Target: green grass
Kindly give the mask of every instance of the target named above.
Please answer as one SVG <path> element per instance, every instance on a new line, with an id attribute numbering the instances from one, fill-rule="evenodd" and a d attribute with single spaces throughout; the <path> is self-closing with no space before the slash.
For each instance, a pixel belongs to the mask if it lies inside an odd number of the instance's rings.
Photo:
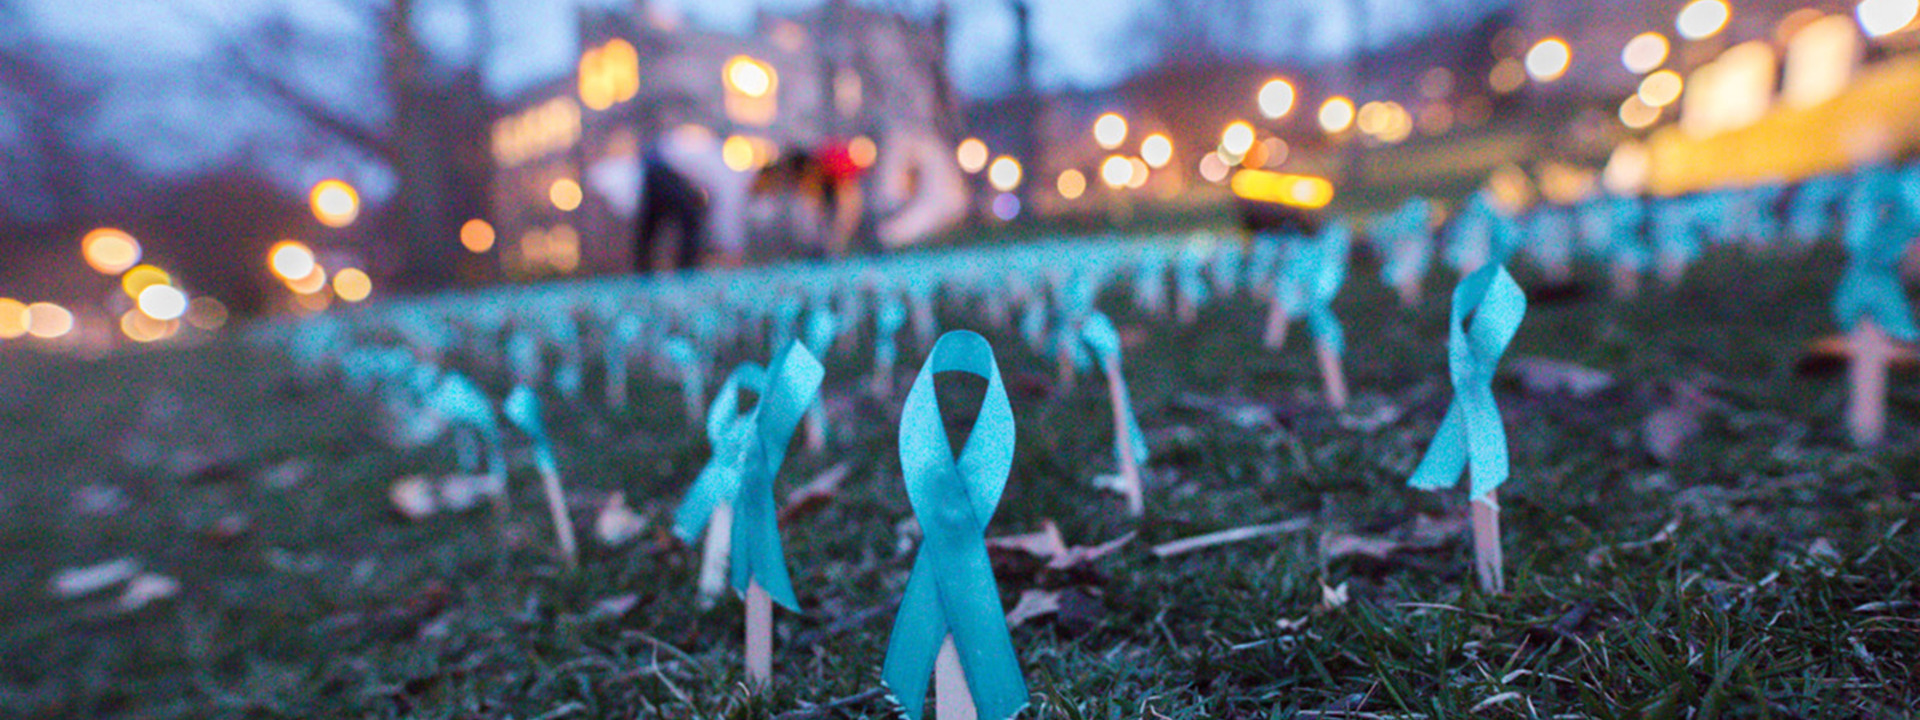
<path id="1" fill-rule="evenodd" d="M 1099 610 L 1013 630 L 1035 702 L 1028 718 L 1516 717 L 1909 717 L 1920 709 L 1920 543 L 1911 525 L 1920 488 L 1920 385 L 1896 375 L 1886 447 L 1856 452 L 1840 431 L 1841 380 L 1794 373 L 1801 345 L 1832 327 L 1825 308 L 1841 256 L 1828 246 L 1807 255 L 1710 254 L 1682 286 L 1618 305 L 1598 293 L 1576 303 L 1534 306 L 1507 357 L 1546 355 L 1612 371 L 1619 387 L 1594 402 L 1525 394 L 1508 379 L 1496 385 L 1514 447 L 1515 479 L 1502 491 L 1510 594 L 1493 598 L 1474 591 L 1465 539 L 1383 560 L 1322 557 L 1323 534 L 1382 534 L 1420 514 L 1461 512 L 1463 492 L 1423 493 L 1403 487 L 1447 402 L 1444 345 L 1446 287 L 1435 277 L 1426 307 L 1403 313 L 1363 264 L 1340 299 L 1357 408 L 1403 410 L 1402 418 L 1370 431 L 1347 429 L 1323 405 L 1303 329 L 1279 354 L 1258 349 L 1262 306 L 1240 294 L 1206 307 L 1195 325 L 1141 316 L 1118 288 L 1100 298 L 1122 329 L 1143 332 L 1125 362 L 1154 454 L 1146 518 L 1124 518 L 1121 498 L 1090 489 L 1089 478 L 1111 469 L 1110 426 L 1099 377 L 1056 388 L 1052 363 L 958 305 L 942 306 L 943 325 L 979 328 L 994 342 L 1014 390 L 1020 453 L 991 535 L 1031 531 L 1052 518 L 1075 545 L 1139 531 L 1136 543 L 1081 574 L 1003 572 L 1005 600 L 1036 584 L 1090 588 Z M 777 615 L 776 685 L 764 696 L 742 690 L 738 601 L 699 612 L 692 601 L 693 553 L 649 538 L 617 551 L 587 539 L 579 572 L 559 569 L 532 469 L 515 470 L 512 515 L 503 523 L 486 511 L 406 522 L 388 509 L 386 486 L 401 475 L 450 471 L 448 444 L 398 451 L 379 440 L 377 410 L 331 383 L 294 379 L 282 358 L 225 343 L 85 362 L 16 351 L 0 352 L 0 588 L 0 717 L 770 718 L 875 688 L 892 611 L 911 561 L 895 528 L 910 515 L 893 446 L 898 402 L 863 398 L 865 353 L 831 356 L 827 388 L 838 434 L 828 453 L 791 455 L 781 491 L 840 461 L 855 467 L 837 502 L 784 532 L 804 613 Z M 545 398 L 581 529 L 606 491 L 621 490 L 660 527 L 707 453 L 703 436 L 688 431 L 673 384 L 638 382 L 632 415 Z M 182 595 L 127 615 L 110 611 L 110 595 L 58 601 L 45 588 L 54 571 L 128 555 L 182 582 Z M 1679 382 L 1701 383 L 1720 403 L 1681 456 L 1663 466 L 1640 449 L 1639 426 Z M 1296 517 L 1312 517 L 1315 529 L 1161 560 L 1147 546 L 1203 532 Z M 89 482 L 123 487 L 132 506 L 107 518 L 77 515 L 71 496 Z M 1200 406 L 1236 397 L 1274 412 L 1278 426 L 1239 426 Z M 212 541 L 205 531 L 229 513 L 246 517 L 252 530 L 236 540 Z M 278 489 L 261 478 L 290 459 L 312 466 L 299 484 Z M 1597 549 L 1648 538 L 1678 518 L 1672 539 L 1587 561 Z M 871 699 L 813 717 L 891 717 L 883 701 Z M 1350 603 L 1323 608 L 1322 585 L 1347 585 Z M 595 610 L 599 601 L 632 594 L 634 607 L 619 615 Z M 182 449 L 205 450 L 211 462 L 160 462 Z M 1808 553 L 1823 538 L 1836 555 Z"/>

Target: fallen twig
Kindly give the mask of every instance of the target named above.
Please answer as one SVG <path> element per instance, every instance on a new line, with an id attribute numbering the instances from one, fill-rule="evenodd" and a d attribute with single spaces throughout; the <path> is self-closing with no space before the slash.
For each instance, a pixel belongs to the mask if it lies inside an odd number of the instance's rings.
<path id="1" fill-rule="evenodd" d="M 1191 537 L 1154 546 L 1151 551 L 1156 558 L 1167 558 L 1220 545 L 1229 544 L 1274 535 L 1305 530 L 1313 524 L 1310 518 L 1294 518 L 1285 521 L 1237 528 Z"/>

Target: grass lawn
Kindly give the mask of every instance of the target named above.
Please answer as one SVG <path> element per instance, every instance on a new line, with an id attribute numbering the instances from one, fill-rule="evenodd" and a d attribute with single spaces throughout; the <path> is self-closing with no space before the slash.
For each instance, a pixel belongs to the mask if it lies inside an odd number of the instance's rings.
<path id="1" fill-rule="evenodd" d="M 1057 571 L 1011 552 L 995 558 L 1007 607 L 1025 590 L 1059 590 L 1063 608 L 1012 630 L 1034 699 L 1024 718 L 1517 717 L 1910 717 L 1920 710 L 1920 532 L 1909 524 L 1920 496 L 1920 383 L 1895 375 L 1886 446 L 1857 452 L 1844 439 L 1842 375 L 1796 372 L 1804 343 L 1833 329 L 1826 304 L 1843 260 L 1831 243 L 1806 254 L 1709 253 L 1682 285 L 1616 304 L 1599 291 L 1566 303 L 1536 301 L 1507 356 L 1565 359 L 1610 373 L 1614 387 L 1589 400 L 1528 387 L 1509 371 L 1495 384 L 1514 450 L 1514 478 L 1503 490 L 1509 594 L 1493 598 L 1473 590 L 1463 490 L 1428 494 L 1403 486 L 1449 401 L 1444 342 L 1449 278 L 1432 278 L 1425 307 L 1401 311 L 1366 263 L 1357 263 L 1335 308 L 1346 322 L 1354 406 L 1341 415 L 1325 408 L 1304 328 L 1277 354 L 1259 348 L 1263 306 L 1243 292 L 1218 298 L 1192 326 L 1138 312 L 1120 283 L 1099 299 L 1130 341 L 1124 363 L 1153 453 L 1145 518 L 1125 518 L 1122 498 L 1090 486 L 1113 466 L 1105 384 L 1093 373 L 1066 387 L 1017 334 L 951 302 L 939 308 L 943 327 L 980 329 L 994 344 L 1011 387 L 1020 440 L 1012 477 L 989 535 L 1033 532 L 1051 519 L 1073 546 L 1139 533 L 1131 545 L 1088 565 Z M 925 349 L 903 349 L 899 396 L 867 397 L 865 350 L 830 354 L 825 393 L 835 435 L 826 453 L 793 452 L 780 478 L 781 494 L 844 461 L 853 468 L 838 498 L 783 530 L 804 615 L 776 614 L 775 687 L 755 696 L 742 688 L 740 603 L 730 596 L 704 612 L 692 601 L 696 553 L 664 539 L 672 508 L 708 454 L 704 434 L 689 429 L 674 382 L 641 375 L 630 413 L 600 403 L 598 366 L 589 363 L 584 405 L 544 395 L 585 556 L 571 574 L 554 557 L 538 480 L 518 448 L 509 517 L 484 510 L 405 520 L 386 499 L 394 479 L 453 470 L 451 443 L 396 450 L 382 439 L 380 411 L 368 399 L 292 375 L 285 357 L 224 341 L 89 362 L 0 348 L 0 632 L 0 717 L 891 718 L 893 710 L 871 693 L 913 550 L 895 443 L 898 403 Z M 63 600 L 48 590 L 57 571 L 125 557 L 179 582 L 180 594 L 126 613 L 116 590 Z M 633 544 L 611 549 L 591 537 L 596 511 L 608 492 L 621 490 L 653 526 Z M 1294 519 L 1307 529 L 1160 559 L 1150 546 L 1209 531 Z M 1649 452 L 1644 424 L 1653 415 L 1699 427 L 1670 453 Z M 505 388 L 496 364 L 463 353 L 450 358 L 496 395 Z"/>

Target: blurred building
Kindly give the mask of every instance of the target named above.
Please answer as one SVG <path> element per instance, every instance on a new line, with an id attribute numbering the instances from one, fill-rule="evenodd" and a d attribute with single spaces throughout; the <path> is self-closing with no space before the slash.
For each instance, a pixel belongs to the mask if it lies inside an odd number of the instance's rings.
<path id="1" fill-rule="evenodd" d="M 640 190 L 638 164 L 648 144 L 670 132 L 710 137 L 718 161 L 745 187 L 756 172 L 796 153 L 806 153 L 831 142 L 850 144 L 856 160 L 873 166 L 866 187 L 883 241 L 912 212 L 933 216 L 937 227 L 958 217 L 958 206 L 931 214 L 924 206 L 941 204 L 927 192 L 944 184 L 927 180 L 945 173 L 957 193 L 959 172 L 951 167 L 955 108 L 945 70 L 944 17 L 924 23 L 840 0 L 790 17 L 762 13 L 753 32 L 738 36 L 693 28 L 659 6 L 644 2 L 618 9 L 582 8 L 579 20 L 582 54 L 576 70 L 508 101 L 492 129 L 494 223 L 503 271 L 512 278 L 621 271 L 633 266 L 633 224 Z M 753 243 L 775 242 L 790 226 L 791 198 L 761 191 L 743 211 Z"/>

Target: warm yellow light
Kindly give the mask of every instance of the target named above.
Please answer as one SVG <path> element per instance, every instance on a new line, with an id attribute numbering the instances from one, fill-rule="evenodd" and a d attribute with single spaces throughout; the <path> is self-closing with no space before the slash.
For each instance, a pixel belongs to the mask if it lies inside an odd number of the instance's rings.
<path id="1" fill-rule="evenodd" d="M 1856 6 L 1855 12 L 1856 18 L 1865 34 L 1871 37 L 1882 37 L 1903 29 L 1914 23 L 1916 16 L 1920 16 L 1920 0 L 1862 0 Z"/>
<path id="2" fill-rule="evenodd" d="M 577 269 L 579 262 L 579 238 L 576 230 L 569 225 L 562 224 L 554 227 L 547 235 L 548 262 L 558 271 L 568 273 Z"/>
<path id="3" fill-rule="evenodd" d="M 1128 158 L 1128 168 L 1129 174 L 1125 185 L 1131 189 L 1137 189 L 1143 187 L 1150 178 L 1151 170 L 1147 164 L 1141 159 L 1137 158 Z"/>
<path id="4" fill-rule="evenodd" d="M 1731 16 L 1731 9 L 1724 0 L 1694 0 L 1682 8 L 1676 19 L 1676 29 L 1682 37 L 1691 40 L 1699 40 L 1715 35 L 1723 29 Z"/>
<path id="5" fill-rule="evenodd" d="M 142 290 L 136 298 L 136 305 L 141 312 L 155 319 L 165 321 L 178 319 L 187 312 L 189 301 L 185 294 L 170 285 L 152 285 Z"/>
<path id="6" fill-rule="evenodd" d="M 1242 121 L 1234 121 L 1224 128 L 1221 138 L 1221 148 L 1228 156 L 1243 156 L 1251 147 L 1256 139 L 1254 130 L 1250 125 Z"/>
<path id="7" fill-rule="evenodd" d="M 1230 166 L 1217 152 L 1208 152 L 1203 155 L 1198 165 L 1198 171 L 1202 178 L 1211 183 L 1219 183 L 1226 179 Z"/>
<path id="8" fill-rule="evenodd" d="M 1341 96 L 1334 96 L 1323 102 L 1318 111 L 1317 119 L 1322 129 L 1328 133 L 1337 133 L 1345 131 L 1353 123 L 1355 112 L 1353 102 L 1348 98 Z"/>
<path id="9" fill-rule="evenodd" d="M 1502 58 L 1492 69 L 1489 73 L 1488 80 L 1489 87 L 1497 93 L 1506 94 L 1516 91 L 1526 82 L 1526 70 L 1521 62 L 1513 58 Z"/>
<path id="10" fill-rule="evenodd" d="M 140 265 L 128 270 L 121 278 L 121 285 L 124 293 L 130 298 L 138 298 L 147 288 L 157 285 L 168 285 L 173 281 L 167 272 L 151 265 Z"/>
<path id="11" fill-rule="evenodd" d="M 220 328 L 226 323 L 228 316 L 228 310 L 224 303 L 210 296 L 203 296 L 192 299 L 184 319 L 188 324 L 203 330 L 214 330 Z"/>
<path id="12" fill-rule="evenodd" d="M 1679 74 L 1671 70 L 1662 70 L 1644 77 L 1638 88 L 1637 95 L 1641 102 L 1651 107 L 1658 108 L 1666 107 L 1680 98 L 1683 88 L 1683 80 Z"/>
<path id="13" fill-rule="evenodd" d="M 1621 60 L 1623 67 L 1636 74 L 1645 74 L 1660 67 L 1666 61 L 1670 48 L 1669 44 L 1665 36 L 1657 32 L 1646 32 L 1634 37 L 1623 46 Z"/>
<path id="14" fill-rule="evenodd" d="M 313 272 L 316 262 L 315 256 L 307 246 L 297 240 L 282 240 L 271 248 L 268 255 L 269 268 L 280 280 L 287 281 L 305 277 Z"/>
<path id="15" fill-rule="evenodd" d="M 624 39 L 615 38 L 603 45 L 583 52 L 578 69 L 578 89 L 582 104 L 592 109 L 603 110 L 633 97 L 639 89 L 638 51 Z"/>
<path id="16" fill-rule="evenodd" d="M 773 91 L 777 82 L 777 75 L 771 67 L 748 56 L 740 55 L 732 58 L 725 64 L 724 75 L 729 86 L 741 94 L 754 98 L 765 97 Z"/>
<path id="17" fill-rule="evenodd" d="M 74 318 L 71 312 L 55 303 L 37 302 L 26 307 L 26 332 L 35 337 L 45 339 L 59 338 L 69 333 L 74 328 Z"/>
<path id="18" fill-rule="evenodd" d="M 1263 84 L 1256 97 L 1257 104 L 1264 117 L 1271 119 L 1277 119 L 1286 115 L 1292 110 L 1296 97 L 1295 89 L 1292 84 L 1283 79 L 1275 78 Z"/>
<path id="19" fill-rule="evenodd" d="M 858 168 L 867 168 L 872 166 L 877 160 L 878 149 L 876 144 L 869 136 L 861 135 L 853 138 L 849 141 L 847 150 L 850 159 Z"/>
<path id="20" fill-rule="evenodd" d="M 1061 196 L 1068 200 L 1074 200 L 1082 196 L 1086 190 L 1087 182 L 1085 176 L 1076 169 L 1069 169 L 1062 172 L 1057 178 L 1056 187 Z"/>
<path id="21" fill-rule="evenodd" d="M 138 263 L 142 255 L 142 248 L 136 240 L 126 233 L 116 228 L 98 228 L 84 236 L 81 243 L 83 257 L 90 267 L 103 274 L 112 275 L 122 272 Z"/>
<path id="22" fill-rule="evenodd" d="M 956 160 L 963 171 L 969 174 L 977 173 L 986 167 L 989 157 L 989 150 L 986 144 L 978 138 L 967 138 L 960 142 L 956 149 Z"/>
<path id="23" fill-rule="evenodd" d="M 728 168 L 737 172 L 746 172 L 754 167 L 755 155 L 752 142 L 743 136 L 731 135 L 722 143 L 722 160 Z"/>
<path id="24" fill-rule="evenodd" d="M 1525 64 L 1528 75 L 1538 82 L 1548 82 L 1556 80 L 1565 74 L 1571 62 L 1571 49 L 1565 41 L 1559 38 L 1547 38 L 1536 43 L 1526 54 Z"/>
<path id="25" fill-rule="evenodd" d="M 1111 155 L 1104 160 L 1100 169 L 1100 175 L 1103 183 L 1110 189 L 1118 189 L 1126 186 L 1131 177 L 1133 168 L 1127 158 L 1117 155 Z"/>
<path id="26" fill-rule="evenodd" d="M 1304 175 L 1285 174 L 1261 170 L 1245 169 L 1233 173 L 1230 187 L 1236 196 L 1249 200 L 1274 203 L 1307 208 L 1320 208 L 1330 203 L 1335 192 L 1330 182 L 1322 178 Z"/>
<path id="27" fill-rule="evenodd" d="M 1004 192 L 1010 192 L 1019 186 L 1022 176 L 1022 169 L 1018 161 L 1008 156 L 1000 156 L 993 161 L 988 169 L 988 175 L 989 183 L 997 190 Z"/>
<path id="28" fill-rule="evenodd" d="M 323 266 L 315 264 L 307 275 L 287 281 L 288 287 L 298 295 L 312 295 L 320 292 L 326 288 L 328 276 Z"/>
<path id="29" fill-rule="evenodd" d="M 177 332 L 179 324 L 178 320 L 166 320 L 158 319 L 138 310 L 131 310 L 122 314 L 119 319 L 119 326 L 122 333 L 135 342 L 146 343 L 156 342 L 168 338 Z"/>
<path id="30" fill-rule="evenodd" d="M 11 298 L 0 297 L 0 339 L 15 339 L 27 333 L 28 325 L 27 306 L 19 301 Z"/>
<path id="31" fill-rule="evenodd" d="M 1643 129 L 1652 125 L 1659 120 L 1661 113 L 1661 108 L 1651 106 L 1642 101 L 1638 94 L 1626 98 L 1619 110 L 1619 118 L 1624 125 L 1631 129 Z"/>
<path id="32" fill-rule="evenodd" d="M 1170 138 L 1163 134 L 1156 133 L 1148 136 L 1142 141 L 1140 149 L 1140 156 L 1143 161 L 1152 168 L 1160 168 L 1166 166 L 1171 160 L 1173 148 Z"/>
<path id="33" fill-rule="evenodd" d="M 356 190 L 350 185 L 340 179 L 326 179 L 317 183 L 311 188 L 309 196 L 310 204 L 314 216 L 324 225 L 334 228 L 342 228 L 350 224 L 357 218 L 360 202 Z"/>
<path id="34" fill-rule="evenodd" d="M 467 221 L 461 228 L 459 237 L 462 245 L 469 251 L 477 254 L 486 252 L 492 248 L 496 241 L 496 232 L 492 225 L 483 219 L 475 218 Z"/>
<path id="35" fill-rule="evenodd" d="M 1093 128 L 1094 137 L 1101 148 L 1111 150 L 1119 147 L 1125 140 L 1128 133 L 1128 124 L 1123 117 L 1115 113 L 1107 113 L 1098 117 L 1095 122 Z"/>
<path id="36" fill-rule="evenodd" d="M 564 212 L 570 212 L 578 208 L 583 200 L 583 191 L 578 182 L 570 178 L 558 178 L 551 183 L 549 189 L 549 198 L 555 207 Z"/>
<path id="37" fill-rule="evenodd" d="M 347 268 L 338 272 L 334 277 L 332 283 L 335 292 L 341 299 L 350 303 L 362 301 L 369 297 L 373 289 L 370 277 L 362 270 L 355 268 Z"/>

